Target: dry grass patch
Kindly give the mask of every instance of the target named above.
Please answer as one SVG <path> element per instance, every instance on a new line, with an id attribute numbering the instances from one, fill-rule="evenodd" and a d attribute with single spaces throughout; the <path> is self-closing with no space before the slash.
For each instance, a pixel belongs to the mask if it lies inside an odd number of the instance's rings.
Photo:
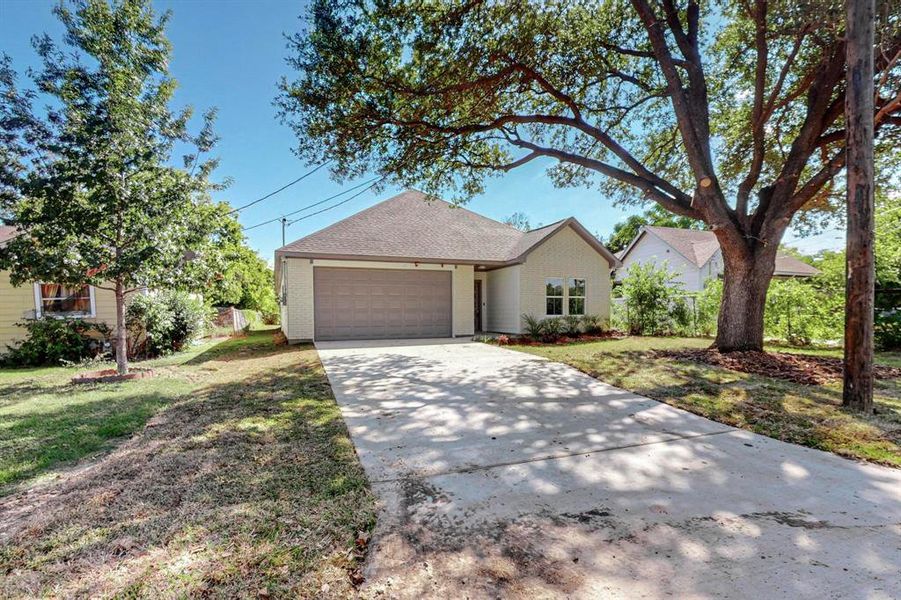
<path id="1" fill-rule="evenodd" d="M 334 595 L 352 593 L 351 577 L 360 559 L 353 546 L 359 531 L 369 531 L 374 521 L 374 500 L 313 347 L 276 347 L 268 331 L 223 343 L 171 369 L 176 393 L 138 433 L 95 462 L 84 462 L 59 474 L 55 480 L 30 485 L 26 483 L 0 501 L 0 597 L 83 597 L 312 596 L 327 588 Z M 128 405 L 129 383 L 118 385 L 123 404 Z"/>
<path id="2" fill-rule="evenodd" d="M 876 415 L 862 416 L 841 408 L 841 382 L 833 380 L 819 384 L 803 384 L 765 375 L 740 372 L 720 366 L 680 359 L 677 352 L 687 349 L 701 349 L 709 345 L 709 340 L 681 338 L 630 338 L 576 345 L 539 347 L 525 346 L 513 348 L 565 363 L 608 383 L 718 421 L 778 439 L 828 451 L 844 456 L 901 468 L 901 378 L 882 379 L 876 382 Z M 877 355 L 877 362 L 887 367 L 883 372 L 888 374 L 900 364 L 898 353 Z M 822 350 L 817 353 L 822 356 L 835 356 L 840 351 Z"/>

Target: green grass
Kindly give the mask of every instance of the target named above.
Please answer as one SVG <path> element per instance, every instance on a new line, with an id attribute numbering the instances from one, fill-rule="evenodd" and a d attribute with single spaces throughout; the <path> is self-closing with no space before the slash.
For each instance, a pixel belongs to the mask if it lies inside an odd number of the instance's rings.
<path id="1" fill-rule="evenodd" d="M 901 467 L 901 380 L 879 380 L 876 384 L 876 415 L 865 417 L 841 408 L 841 382 L 812 386 L 795 384 L 781 379 L 747 374 L 709 365 L 651 356 L 649 350 L 709 347 L 711 340 L 690 338 L 627 337 L 596 342 L 551 346 L 510 346 L 514 349 L 539 355 L 568 364 L 607 383 L 650 397 L 720 422 L 750 430 L 785 441 L 825 450 L 848 457 L 894 466 Z M 800 349 L 775 346 L 767 349 L 840 357 L 841 349 Z M 892 366 L 901 366 L 900 353 L 879 353 L 876 362 Z"/>
<path id="2" fill-rule="evenodd" d="M 326 582 L 338 596 L 354 592 L 347 574 L 359 566 L 353 543 L 359 531 L 368 531 L 374 523 L 374 500 L 315 351 L 311 346 L 275 346 L 271 332 L 259 331 L 244 337 L 204 346 L 151 363 L 160 377 L 111 385 L 75 386 L 67 382 L 75 371 L 62 368 L 0 371 L 0 463 L 8 480 L 0 500 L 0 581 L 0 597 L 60 596 L 125 597 L 259 596 L 262 590 L 274 596 L 314 596 Z"/>
<path id="3" fill-rule="evenodd" d="M 137 431 L 157 412 L 196 387 L 188 379 L 178 376 L 170 367 L 189 360 L 210 349 L 211 344 L 207 343 L 180 354 L 140 364 L 162 371 L 159 377 L 115 384 L 81 385 L 70 384 L 70 378 L 86 368 L 0 369 L 0 496 L 10 484 L 31 478 L 47 470 L 109 448 L 111 442 Z"/>

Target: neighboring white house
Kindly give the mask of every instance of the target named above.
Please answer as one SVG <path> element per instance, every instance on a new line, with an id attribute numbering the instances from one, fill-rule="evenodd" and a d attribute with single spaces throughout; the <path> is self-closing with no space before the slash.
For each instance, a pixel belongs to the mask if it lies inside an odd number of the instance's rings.
<path id="1" fill-rule="evenodd" d="M 621 281 L 632 264 L 643 264 L 649 262 L 661 265 L 666 262 L 670 270 L 681 284 L 686 292 L 696 292 L 702 290 L 707 279 L 721 277 L 723 273 L 723 260 L 721 250 L 713 232 L 654 226 L 644 226 L 626 249 L 616 255 L 623 265 L 616 270 L 616 280 Z M 779 254 L 776 259 L 774 277 L 809 277 L 817 275 L 819 271 L 813 267 L 791 256 Z"/>
<path id="2" fill-rule="evenodd" d="M 618 264 L 616 258 L 573 217 L 526 233 L 522 231 L 411 189 L 275 251 L 275 278 L 280 297 L 282 330 L 289 341 L 467 336 L 477 331 L 521 333 L 523 313 L 538 317 L 593 314 L 606 319 L 609 315 L 611 271 Z"/>

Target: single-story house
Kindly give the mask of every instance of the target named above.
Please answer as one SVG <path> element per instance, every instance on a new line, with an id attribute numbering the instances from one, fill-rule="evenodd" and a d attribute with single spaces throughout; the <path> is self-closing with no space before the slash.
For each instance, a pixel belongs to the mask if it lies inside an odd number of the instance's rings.
<path id="1" fill-rule="evenodd" d="M 38 282 L 12 287 L 8 271 L 0 271 L 0 355 L 5 352 L 8 345 L 16 343 L 25 337 L 26 330 L 16 325 L 28 319 L 54 316 L 63 317 L 75 317 L 96 322 L 104 322 L 111 326 L 115 325 L 115 297 L 112 291 L 99 289 L 89 285 L 72 287 L 48 282 Z M 15 236 L 16 228 L 11 226 L 0 226 L 0 247 Z"/>
<path id="2" fill-rule="evenodd" d="M 708 279 L 721 277 L 724 270 L 722 253 L 714 232 L 655 226 L 644 226 L 626 248 L 617 255 L 622 264 L 616 271 L 616 280 L 621 281 L 626 275 L 631 264 L 652 262 L 659 264 L 666 262 L 676 281 L 680 282 L 686 292 L 696 292 L 702 290 Z M 776 257 L 774 277 L 811 277 L 819 274 L 819 270 L 790 255 L 781 254 Z"/>
<path id="3" fill-rule="evenodd" d="M 275 253 L 275 278 L 281 306 L 281 327 L 289 342 L 317 340 L 408 338 L 470 336 L 479 331 L 513 333 L 523 332 L 522 314 L 538 317 L 591 314 L 609 318 L 611 271 L 619 264 L 614 256 L 573 217 L 527 232 L 410 189 L 310 235 L 279 248 Z"/>

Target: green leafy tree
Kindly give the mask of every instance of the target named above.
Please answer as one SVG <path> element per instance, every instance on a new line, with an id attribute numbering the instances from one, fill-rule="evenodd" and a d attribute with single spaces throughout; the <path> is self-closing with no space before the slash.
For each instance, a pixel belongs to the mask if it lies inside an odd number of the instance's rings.
<path id="1" fill-rule="evenodd" d="M 225 251 L 227 266 L 206 296 L 214 306 L 233 306 L 244 309 L 256 310 L 268 315 L 278 314 L 278 308 L 275 292 L 273 271 L 261 257 L 242 240 L 240 244 L 234 246 Z"/>
<path id="2" fill-rule="evenodd" d="M 142 287 L 203 287 L 215 270 L 212 252 L 225 207 L 209 202 L 208 193 L 214 186 L 208 181 L 217 161 L 202 158 L 215 144 L 212 110 L 204 115 L 204 124 L 196 136 L 188 131 L 191 109 L 174 112 L 168 107 L 177 85 L 168 72 L 171 48 L 164 31 L 169 14 L 157 18 L 148 0 L 83 0 L 61 4 L 53 10 L 66 30 L 62 48 L 45 35 L 36 37 L 33 44 L 43 66 L 30 74 L 35 90 L 20 91 L 8 56 L 0 64 L 0 131 L 3 143 L 0 153 L 0 200 L 5 216 L 22 232 L 0 254 L 1 266 L 10 270 L 13 284 L 41 280 L 111 289 L 116 297 L 116 359 L 119 373 L 127 372 L 125 308 L 127 295 Z M 188 148 L 182 167 L 172 166 L 173 153 Z M 34 105 L 50 100 L 42 111 Z"/>
<path id="3" fill-rule="evenodd" d="M 876 198 L 875 241 L 877 307 L 888 308 L 901 308 L 901 289 L 901 195 L 898 191 L 886 192 L 877 188 Z"/>
<path id="4" fill-rule="evenodd" d="M 665 335 L 687 325 L 690 317 L 685 305 L 683 288 L 676 275 L 670 269 L 665 261 L 661 266 L 653 262 L 635 263 L 630 266 L 618 289 L 618 293 L 623 298 L 624 319 L 628 332 L 634 335 Z"/>
<path id="5" fill-rule="evenodd" d="M 522 231 L 529 231 L 531 228 L 530 220 L 526 214 L 521 212 L 516 212 L 504 219 L 504 223 Z"/>
<path id="6" fill-rule="evenodd" d="M 632 215 L 623 221 L 616 223 L 610 236 L 605 242 L 606 247 L 613 252 L 619 252 L 627 247 L 638 234 L 641 227 L 649 225 L 687 229 L 704 229 L 704 224 L 699 220 L 673 214 L 658 206 L 653 206 L 640 215 Z"/>
<path id="7" fill-rule="evenodd" d="M 455 188 L 460 201 L 482 191 L 484 179 L 540 159 L 554 161 L 549 174 L 559 186 L 599 186 L 605 196 L 629 203 L 654 202 L 676 215 L 702 221 L 715 232 L 723 252 L 726 274 L 716 344 L 720 350 L 762 349 L 764 305 L 778 247 L 789 224 L 810 224 L 835 212 L 840 183 L 834 180 L 844 163 L 845 46 L 842 3 L 836 0 L 701 3 L 696 0 L 607 0 L 600 2 L 396 2 L 319 0 L 311 3 L 308 30 L 294 37 L 291 61 L 299 76 L 282 84 L 281 111 L 298 135 L 300 155 L 312 160 L 331 159 L 335 177 L 350 177 L 369 170 L 433 193 Z M 883 1 L 878 8 L 874 123 L 881 145 L 892 146 L 899 136 L 901 72 L 901 24 L 890 1 Z"/>

